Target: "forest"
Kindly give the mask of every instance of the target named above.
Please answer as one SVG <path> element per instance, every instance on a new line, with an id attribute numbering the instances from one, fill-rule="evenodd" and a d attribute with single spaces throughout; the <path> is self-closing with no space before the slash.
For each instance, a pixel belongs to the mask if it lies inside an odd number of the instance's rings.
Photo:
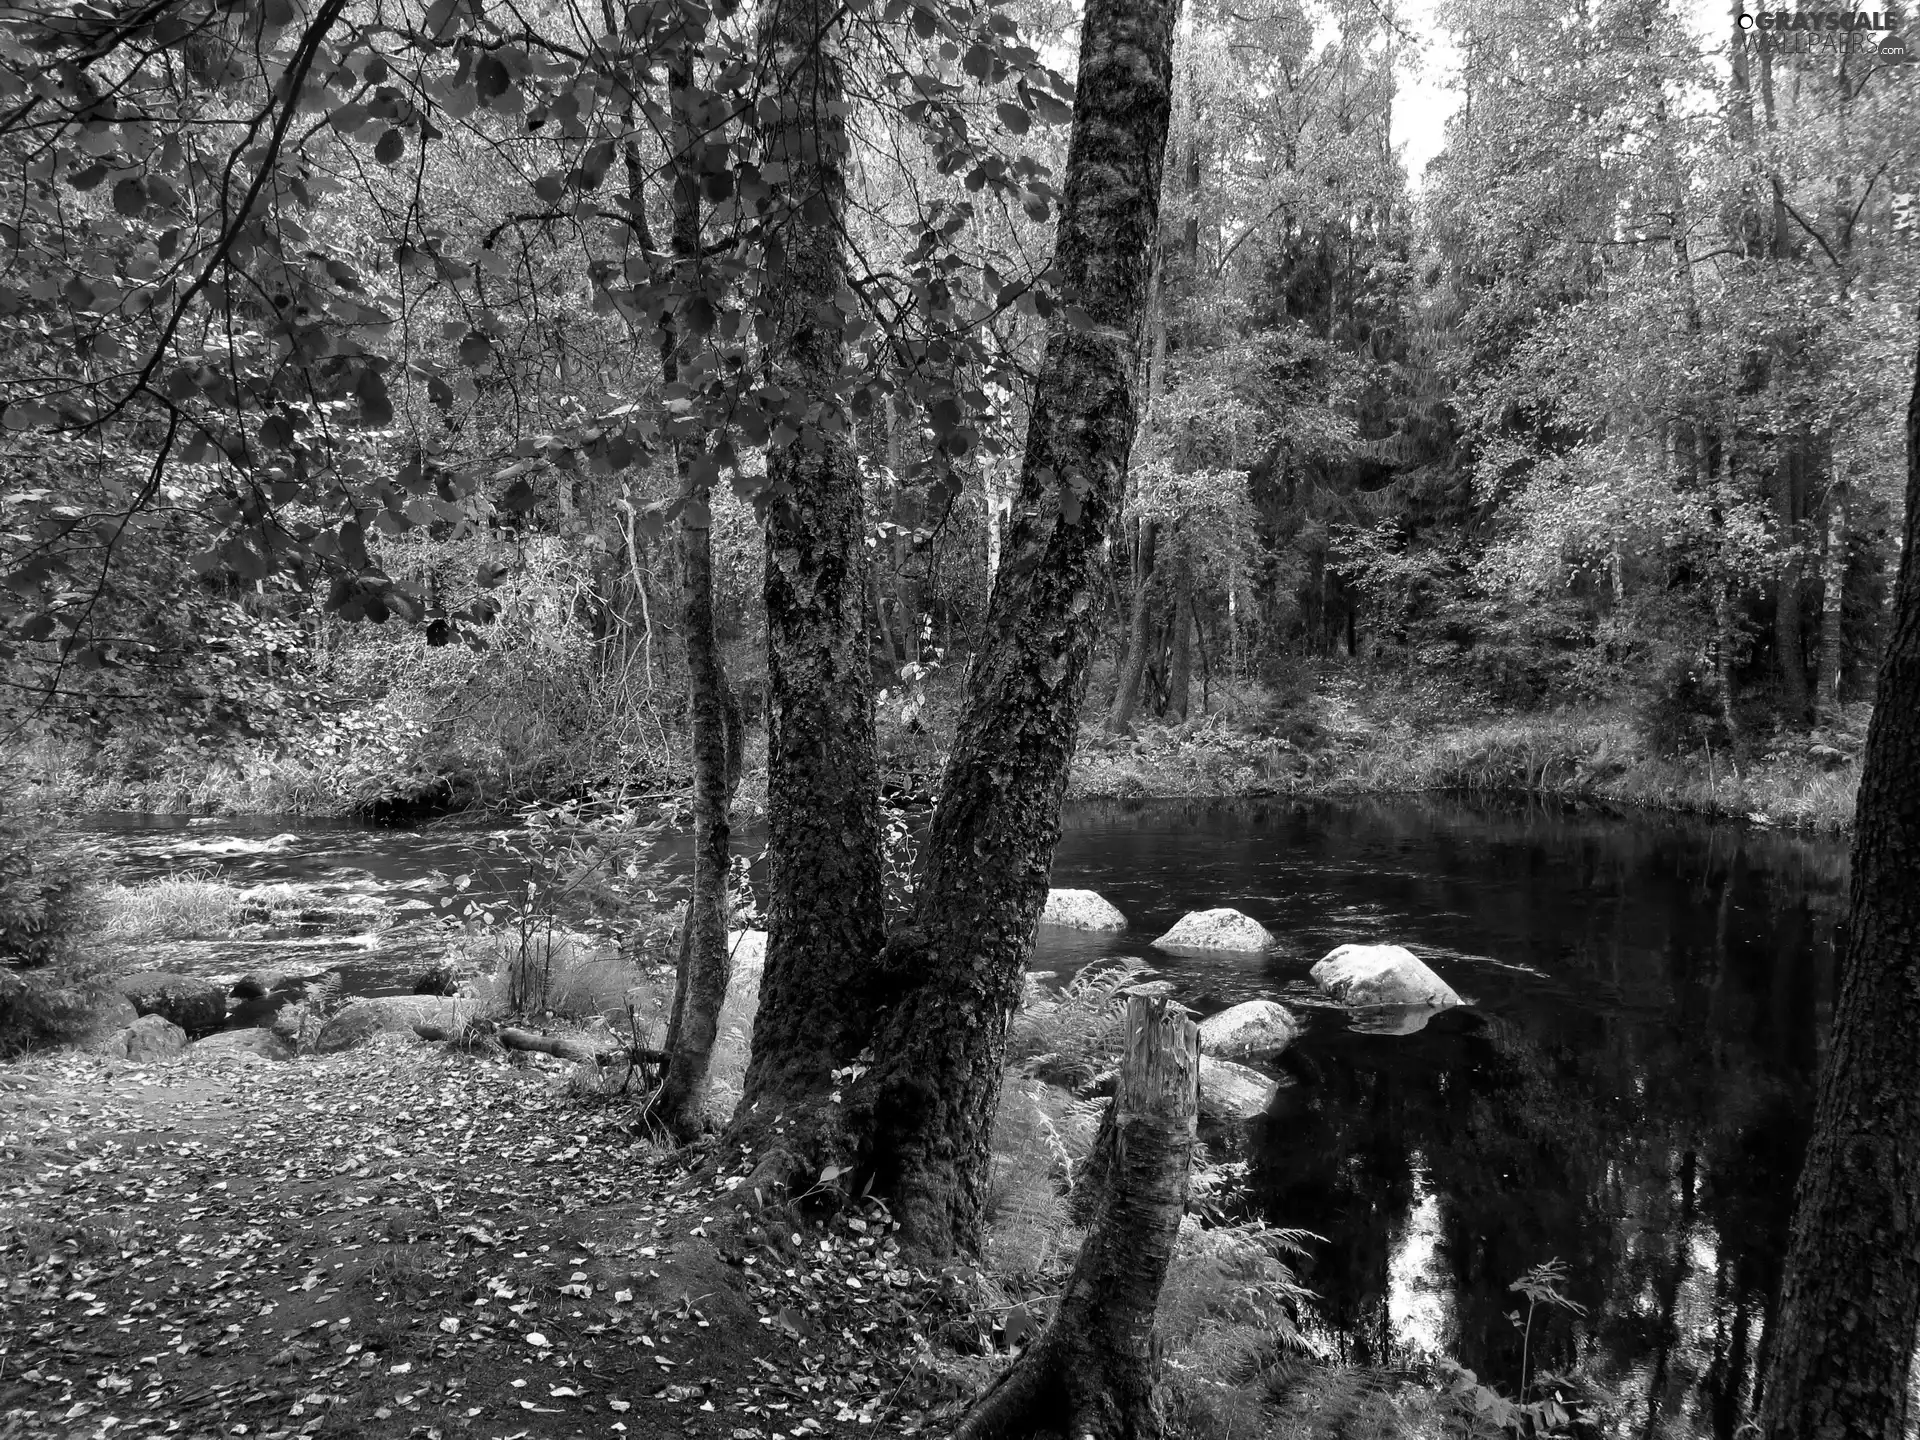
<path id="1" fill-rule="evenodd" d="M 1894 12 L 1712 13 L 1664 0 L 1190 0 L 23 0 L 0 15 L 0 1214 L 0 1433 L 546 1435 L 850 1436 L 1906 1436 L 1920 1296 L 1915 853 L 1920 853 L 1920 322 L 1920 82 Z"/>

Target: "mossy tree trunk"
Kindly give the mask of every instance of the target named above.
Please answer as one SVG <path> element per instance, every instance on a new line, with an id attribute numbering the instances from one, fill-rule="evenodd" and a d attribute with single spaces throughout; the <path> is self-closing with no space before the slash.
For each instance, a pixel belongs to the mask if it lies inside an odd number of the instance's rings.
<path id="1" fill-rule="evenodd" d="M 1159 1295 L 1174 1249 L 1187 1200 L 1191 1154 L 1198 1128 L 1199 1029 L 1179 1007 L 1137 995 L 1129 1000 L 1126 1048 L 1109 1122 L 1101 1130 L 1105 1167 L 1090 1226 L 1049 1327 L 962 1419 L 953 1440 L 1009 1440 L 1045 1429 L 1083 1440 L 1144 1440 L 1161 1435 L 1154 1408 L 1153 1326 Z"/>
<path id="2" fill-rule="evenodd" d="M 1920 1047 L 1920 733 L 1920 362 L 1917 358 L 1915 388 L 1907 419 L 1908 469 L 1904 544 L 1896 584 L 1893 631 L 1882 664 L 1860 785 L 1852 850 L 1850 909 L 1830 1041 L 1820 1075 L 1813 1133 L 1800 1178 L 1761 1422 L 1767 1440 L 1898 1440 L 1906 1434 L 1908 1387 L 1920 1301 L 1920 1094 L 1912 1072 Z"/>
<path id="3" fill-rule="evenodd" d="M 883 900 L 863 501 L 850 424 L 838 397 L 846 343 L 835 302 L 846 286 L 844 10 L 826 0 L 789 0 L 764 12 L 760 44 L 770 78 L 759 108 L 767 129 L 763 164 L 784 167 L 784 210 L 771 224 L 780 237 L 760 295 L 772 332 L 764 347 L 769 381 L 789 396 L 789 421 L 799 433 L 792 444 L 769 447 L 764 595 L 768 629 L 768 946 L 744 1095 L 729 1132 L 733 1142 L 761 1154 L 773 1181 L 837 1153 L 832 1071 L 858 1054 L 870 1035 L 867 975 L 882 947 Z"/>
<path id="4" fill-rule="evenodd" d="M 1065 299 L 1081 316 L 1057 314 L 1049 328 L 1013 516 L 928 838 L 912 933 L 891 949 L 889 964 L 906 988 L 875 1036 L 873 1070 L 862 1087 L 863 1166 L 893 1204 L 908 1242 L 935 1254 L 977 1247 L 1008 1019 L 1018 999 L 1045 895 L 1094 638 L 1102 541 L 1122 494 L 1138 414 L 1134 387 L 1159 207 L 1171 88 L 1171 49 L 1178 0 L 1091 0 L 1086 11 L 1056 256 Z"/>

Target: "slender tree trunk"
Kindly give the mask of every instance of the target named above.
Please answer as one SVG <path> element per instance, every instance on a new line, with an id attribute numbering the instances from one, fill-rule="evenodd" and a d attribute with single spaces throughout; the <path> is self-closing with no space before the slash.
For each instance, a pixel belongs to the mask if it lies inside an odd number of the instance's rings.
<path id="1" fill-rule="evenodd" d="M 675 442 L 678 481 L 685 500 L 681 525 L 682 620 L 688 670 L 693 786 L 693 874 L 666 1048 L 668 1059 L 654 1111 L 673 1134 L 688 1138 L 705 1128 L 710 1063 L 731 970 L 727 943 L 730 803 L 738 769 L 728 758 L 738 749 L 728 723 L 736 714 L 716 640 L 711 565 L 710 490 L 702 436 L 681 436 Z M 691 29 L 672 55 L 668 74 L 673 113 L 672 249 L 684 286 L 691 291 L 701 240 L 700 191 L 690 156 L 696 139 L 689 109 L 695 52 L 702 37 Z M 688 331 L 676 319 L 663 336 L 663 380 L 669 389 L 677 385 Z"/>
<path id="2" fill-rule="evenodd" d="M 1893 628 L 1880 673 L 1859 791 L 1851 864 L 1851 904 L 1829 1047 L 1821 1068 L 1814 1127 L 1796 1194 L 1795 1212 L 1761 1422 L 1767 1440 L 1902 1440 L 1907 1422 L 1908 1385 L 1920 1304 L 1920 1090 L 1913 1082 L 1914 1057 L 1920 1054 L 1920 797 L 1920 362 L 1907 419 L 1908 466 L 1904 544 L 1896 584 Z"/>
<path id="3" fill-rule="evenodd" d="M 1178 0 L 1088 0 L 1055 258 L 1064 293 L 1092 323 L 1079 331 L 1059 315 L 1049 327 L 1011 527 L 930 832 L 911 942 L 895 955 L 914 984 L 885 1018 L 861 1100 L 868 1116 L 866 1169 L 892 1199 L 907 1242 L 934 1254 L 977 1248 L 1009 1017 L 1019 998 L 1060 830 L 1060 807 L 1077 738 L 1097 615 L 1100 556 L 1111 515 L 1120 504 L 1137 420 L 1134 385 L 1159 203 L 1171 89 L 1171 51 Z"/>
<path id="4" fill-rule="evenodd" d="M 770 857 L 767 954 L 743 1098 L 729 1130 L 730 1142 L 759 1153 L 771 1184 L 837 1150 L 832 1070 L 853 1061 L 870 1034 L 872 997 L 869 980 L 882 943 L 883 892 L 870 652 L 865 622 L 867 581 L 862 485 L 837 385 L 846 347 L 842 329 L 824 322 L 846 284 L 843 10 L 828 0 L 785 0 L 764 13 L 760 43 L 770 77 L 761 104 L 765 162 L 785 168 L 784 209 L 768 222 L 784 243 L 771 256 L 759 303 L 772 328 L 765 351 L 770 381 L 789 395 L 789 419 L 801 433 L 795 443 L 770 449 L 764 590 L 768 630 L 768 836 Z"/>
<path id="5" fill-rule="evenodd" d="M 1848 540 L 1848 490 L 1836 452 L 1829 498 L 1823 562 L 1821 624 L 1817 668 L 1819 712 L 1825 717 L 1837 717 L 1840 707 L 1844 598 Z"/>
<path id="6" fill-rule="evenodd" d="M 1171 614 L 1171 651 L 1169 661 L 1167 696 L 1167 710 L 1183 722 L 1189 714 L 1192 650 L 1193 613 L 1191 564 L 1183 541 L 1178 550 L 1174 569 Z"/>
<path id="7" fill-rule="evenodd" d="M 1809 706 L 1803 627 L 1804 562 L 1801 556 L 1800 491 L 1805 459 L 1805 439 L 1797 435 L 1780 443 L 1772 493 L 1781 542 L 1786 551 L 1775 581 L 1775 656 L 1783 710 L 1795 724 L 1806 720 Z"/>
<path id="8" fill-rule="evenodd" d="M 1080 1440 L 1145 1440 L 1162 1435 L 1153 1404 L 1153 1317 L 1186 1205 L 1191 1154 L 1198 1128 L 1199 1029 L 1177 1006 L 1135 996 L 1128 1001 L 1127 1046 L 1109 1122 L 1103 1126 L 1104 1170 L 1093 1219 L 1050 1326 L 962 1419 L 953 1440 L 995 1440 L 1028 1435 L 1045 1426 Z"/>
<path id="9" fill-rule="evenodd" d="M 1116 683 L 1116 691 L 1105 722 L 1106 731 L 1113 734 L 1125 734 L 1129 729 L 1148 661 L 1151 606 L 1156 560 L 1157 521 L 1142 517 L 1136 523 L 1133 594 L 1129 619 L 1127 647 Z"/>

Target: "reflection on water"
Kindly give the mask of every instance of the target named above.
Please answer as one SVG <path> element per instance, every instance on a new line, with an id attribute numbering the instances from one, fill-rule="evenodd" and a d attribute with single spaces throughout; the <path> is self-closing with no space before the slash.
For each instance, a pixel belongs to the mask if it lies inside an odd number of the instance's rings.
<path id="1" fill-rule="evenodd" d="M 1536 1313 L 1529 1345 L 1534 1369 L 1582 1368 L 1624 1397 L 1608 1433 L 1731 1437 L 1747 1410 L 1764 1352 L 1828 1003 L 1834 930 L 1843 913 L 1845 857 L 1841 846 L 1734 827 L 1550 808 L 1412 802 L 1086 805 L 1070 808 L 1052 882 L 1099 889 L 1133 921 L 1120 938 L 1043 930 L 1035 965 L 1061 973 L 1115 954 L 1148 957 L 1202 1011 L 1262 995 L 1296 1004 L 1307 1031 L 1280 1064 L 1291 1080 L 1253 1138 L 1253 1199 L 1275 1223 L 1324 1235 L 1303 1277 L 1321 1296 L 1316 1328 L 1333 1351 L 1360 1361 L 1397 1361 L 1418 1350 L 1444 1351 L 1511 1393 L 1520 1377 L 1522 1334 L 1507 1317 L 1525 1304 L 1508 1286 L 1528 1268 L 1557 1257 L 1570 1267 L 1566 1291 L 1587 1313 Z M 392 893 L 484 859 L 484 830 L 452 824 L 404 832 L 303 824 L 293 840 L 271 841 L 290 824 L 276 817 L 253 825 L 122 830 L 106 843 L 139 874 L 176 870 L 200 855 L 249 883 L 291 879 Z M 1351 940 L 1407 944 L 1471 1002 L 1411 1035 L 1360 1034 L 1314 992 L 1306 971 L 1328 949 Z M 1189 909 L 1231 904 L 1263 922 L 1281 942 L 1271 956 L 1162 957 L 1146 943 Z M 370 970 L 355 987 L 399 982 Z"/>
<path id="2" fill-rule="evenodd" d="M 1356 1033 L 1334 1009 L 1305 1010 L 1306 1033 L 1282 1065 L 1293 1077 L 1255 1137 L 1253 1183 L 1258 1204 L 1273 1221 L 1326 1236 L 1303 1276 L 1321 1296 L 1319 1321 L 1330 1347 L 1355 1360 L 1395 1362 L 1422 1348 L 1444 1350 L 1511 1393 L 1519 1380 L 1525 1302 L 1508 1288 L 1527 1268 L 1557 1257 L 1569 1265 L 1566 1293 L 1588 1313 L 1537 1312 L 1530 1341 L 1534 1369 L 1583 1368 L 1622 1395 L 1609 1433 L 1731 1437 L 1748 1407 L 1763 1355 L 1829 1001 L 1834 931 L 1844 912 L 1843 847 L 1735 827 L 1452 802 L 1108 806 L 1077 811 L 1056 863 L 1054 883 L 1098 887 L 1136 922 L 1119 946 L 1045 934 L 1041 962 L 1057 969 L 1098 952 L 1152 955 L 1145 943 L 1187 909 L 1229 903 L 1263 921 L 1282 941 L 1276 957 L 1169 961 L 1187 993 L 1214 1006 L 1260 994 L 1307 1000 L 1309 964 L 1339 942 L 1403 943 L 1426 959 L 1472 1003 L 1405 1037 Z"/>

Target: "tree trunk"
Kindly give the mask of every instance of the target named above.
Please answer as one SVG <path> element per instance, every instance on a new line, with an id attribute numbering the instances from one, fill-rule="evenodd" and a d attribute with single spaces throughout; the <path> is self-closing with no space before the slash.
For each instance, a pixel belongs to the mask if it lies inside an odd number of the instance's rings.
<path id="1" fill-rule="evenodd" d="M 969 1411 L 954 1432 L 954 1440 L 1005 1440 L 1049 1427 L 1079 1440 L 1142 1440 L 1162 1434 L 1153 1408 L 1153 1322 L 1159 1294 L 1175 1245 L 1187 1198 L 1190 1158 L 1198 1126 L 1199 1029 L 1176 1005 L 1135 996 L 1128 1001 L 1127 1047 L 1109 1123 L 1101 1129 L 1107 1163 L 1092 1222 L 1049 1328 Z"/>
<path id="2" fill-rule="evenodd" d="M 928 840 L 912 935 L 893 958 L 911 961 L 911 982 L 874 1041 L 874 1068 L 862 1088 L 867 1144 L 864 1166 L 893 1204 L 907 1242 L 933 1254 L 977 1247 L 1009 1015 L 1017 1003 L 1045 894 L 1093 645 L 1101 550 L 1111 515 L 1121 502 L 1137 417 L 1135 378 L 1160 194 L 1171 89 L 1171 49 L 1178 0 L 1088 0 L 1056 253 L 1063 293 L 1092 323 L 1080 331 L 1059 314 L 1049 326 L 1011 527 Z"/>
<path id="3" fill-rule="evenodd" d="M 867 580 L 862 484 L 838 387 L 845 349 L 843 330 L 823 322 L 846 285 L 843 31 L 845 11 L 828 0 L 792 0 L 765 11 L 760 44 L 769 79 L 758 110 L 765 130 L 763 161 L 784 168 L 783 209 L 767 221 L 785 243 L 770 255 L 759 305 L 772 330 L 765 351 L 769 382 L 792 396 L 789 414 L 800 434 L 794 443 L 769 449 L 764 593 L 768 630 L 768 947 L 744 1093 L 729 1131 L 731 1143 L 759 1152 L 771 1183 L 836 1151 L 832 1069 L 852 1062 L 871 1033 L 871 971 L 882 944 L 883 895 L 871 667 L 865 619 Z"/>
<path id="4" fill-rule="evenodd" d="M 734 711 L 715 636 L 711 563 L 710 488 L 705 479 L 703 436 L 679 436 L 675 445 L 679 486 L 685 499 L 681 524 L 682 621 L 688 673 L 693 789 L 693 874 L 666 1045 L 670 1057 L 654 1105 L 656 1115 L 671 1133 L 687 1139 L 705 1128 L 710 1062 L 731 972 L 728 946 L 729 810 L 737 767 L 729 765 L 729 717 Z M 684 288 L 691 291 L 701 239 L 699 186 L 689 158 L 695 142 L 687 100 L 693 85 L 693 56 L 700 37 L 691 31 L 670 60 L 669 87 L 674 96 L 672 219 L 671 246 Z M 677 319 L 663 337 L 663 379 L 668 388 L 677 385 L 688 331 Z"/>
<path id="5" fill-rule="evenodd" d="M 1782 709 L 1793 723 L 1802 723 L 1807 717 L 1809 699 L 1804 646 L 1802 592 L 1805 565 L 1801 557 L 1800 478 L 1804 466 L 1805 442 L 1800 436 L 1782 442 L 1775 471 L 1773 497 L 1781 545 L 1786 549 L 1775 583 L 1775 654 Z"/>
<path id="6" fill-rule="evenodd" d="M 1851 861 L 1850 910 L 1828 1051 L 1821 1068 L 1814 1127 L 1798 1186 L 1778 1324 L 1760 1421 L 1767 1440 L 1901 1440 L 1907 1423 L 1909 1375 L 1920 1305 L 1920 1089 L 1913 1082 L 1914 1056 L 1920 1053 L 1920 782 L 1920 363 L 1907 418 L 1908 465 L 1905 533 L 1895 593 L 1894 622 L 1880 674 L 1859 789 Z"/>
<path id="7" fill-rule="evenodd" d="M 1194 623 L 1191 567 L 1184 543 L 1179 548 L 1174 569 L 1171 614 L 1171 642 L 1167 694 L 1167 711 L 1182 722 L 1189 714 L 1192 658 L 1192 634 Z"/>
<path id="8" fill-rule="evenodd" d="M 1836 454 L 1829 498 L 1823 562 L 1821 622 L 1817 667 L 1818 709 L 1822 717 L 1833 718 L 1839 715 L 1845 578 L 1847 566 L 1848 526 L 1848 489 Z"/>
<path id="9" fill-rule="evenodd" d="M 1116 691 L 1105 722 L 1105 729 L 1112 734 L 1125 734 L 1129 729 L 1148 661 L 1152 590 L 1158 522 L 1142 517 L 1136 523 L 1136 539 L 1134 561 L 1134 587 L 1130 613 L 1127 646 L 1116 684 Z"/>

